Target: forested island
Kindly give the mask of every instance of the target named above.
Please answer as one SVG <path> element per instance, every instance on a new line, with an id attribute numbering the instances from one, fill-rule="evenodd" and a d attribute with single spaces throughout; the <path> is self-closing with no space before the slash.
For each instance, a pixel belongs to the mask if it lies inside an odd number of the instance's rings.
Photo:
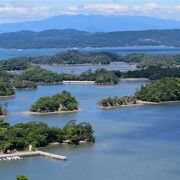
<path id="1" fill-rule="evenodd" d="M 108 64 L 111 62 L 117 62 L 121 61 L 121 55 L 115 54 L 117 53 L 105 52 L 85 52 L 74 50 L 67 50 L 69 51 L 60 52 L 54 55 L 50 56 L 26 57 L 17 57 L 6 60 L 0 62 L 0 68 L 2 68 L 8 71 L 20 70 L 24 70 L 27 69 L 28 64 L 44 64 L 53 65 L 78 64 L 92 64 L 96 65 L 103 64 Z"/>
<path id="2" fill-rule="evenodd" d="M 0 68 L 1 68 L 8 71 L 23 70 L 27 69 L 29 63 L 30 64 L 43 64 L 50 65 L 81 64 L 108 64 L 112 62 L 121 62 L 132 63 L 136 63 L 138 67 L 145 68 L 147 68 L 151 66 L 172 67 L 176 67 L 176 66 L 180 65 L 180 55 L 165 55 L 167 54 L 161 55 L 153 55 L 141 53 L 134 53 L 126 55 L 116 54 L 118 53 L 106 52 L 85 52 L 74 50 L 67 50 L 69 51 L 60 52 L 52 56 L 27 57 L 20 57 L 12 58 L 8 60 L 1 61 L 0 64 Z"/>
<path id="3" fill-rule="evenodd" d="M 61 94 L 57 94 L 52 96 L 47 96 L 39 98 L 35 103 L 35 104 L 32 105 L 30 109 L 31 112 L 43 113 L 56 112 L 62 112 L 66 111 L 70 112 L 77 111 L 78 109 L 78 103 L 76 99 L 68 92 L 67 91 L 63 91 Z"/>
<path id="4" fill-rule="evenodd" d="M 146 103 L 154 103 L 173 102 L 180 101 L 180 78 L 164 78 L 162 79 L 153 81 L 148 84 L 142 86 L 138 92 L 133 96 L 117 97 L 110 97 L 106 99 L 103 99 L 99 101 L 99 106 L 103 108 L 107 108 L 121 106 L 128 106 L 141 104 Z"/>
<path id="5" fill-rule="evenodd" d="M 61 128 L 57 127 L 50 127 L 46 124 L 41 122 L 37 122 L 19 123 L 15 125 L 11 125 L 3 120 L 4 119 L 0 119 L 0 135 L 1 139 L 0 144 L 0 153 L 1 151 L 5 153 L 9 150 L 13 150 L 15 149 L 19 151 L 26 150 L 28 150 L 30 144 L 31 145 L 32 145 L 34 149 L 40 147 L 46 146 L 50 143 L 56 142 L 61 143 L 66 142 L 69 144 L 77 145 L 81 142 L 79 141 L 84 141 L 88 143 L 92 143 L 96 140 L 93 134 L 92 126 L 88 123 L 84 123 L 84 122 L 77 125 L 73 123 L 68 123 L 65 127 Z"/>

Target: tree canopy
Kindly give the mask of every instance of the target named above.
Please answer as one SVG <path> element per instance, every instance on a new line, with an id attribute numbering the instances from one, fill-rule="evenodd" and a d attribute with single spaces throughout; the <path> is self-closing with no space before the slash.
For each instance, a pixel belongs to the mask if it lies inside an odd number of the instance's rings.
<path id="1" fill-rule="evenodd" d="M 48 127 L 48 125 L 44 123 L 40 122 L 33 122 L 14 124 L 16 125 L 10 125 L 10 124 L 3 121 L 3 119 L 0 119 L 0 150 L 4 152 L 15 149 L 20 150 L 24 150 L 28 149 L 29 145 L 31 145 L 35 147 L 45 146 L 53 142 L 57 142 L 61 143 L 68 140 L 69 145 L 70 144 L 79 144 L 80 141 L 93 142 L 94 142 L 95 139 L 93 133 L 92 126 L 88 123 L 83 122 L 77 125 L 72 124 L 72 125 L 69 124 L 62 128 L 58 127 Z"/>

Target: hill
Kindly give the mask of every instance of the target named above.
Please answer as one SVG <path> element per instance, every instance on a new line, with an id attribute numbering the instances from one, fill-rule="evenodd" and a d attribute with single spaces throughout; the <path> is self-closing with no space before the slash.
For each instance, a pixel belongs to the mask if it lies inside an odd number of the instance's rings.
<path id="1" fill-rule="evenodd" d="M 60 30 L 56 29 L 51 29 L 53 30 L 48 30 L 39 32 L 29 31 L 22 31 L 10 33 L 6 33 L 0 34 L 0 48 L 15 48 L 19 49 L 38 48 L 67 48 L 72 47 L 70 48 L 77 47 L 110 47 L 131 46 L 180 46 L 180 30 L 159 30 L 137 31 L 122 31 L 124 32 L 119 31 L 106 33 L 101 32 L 97 33 L 93 33 L 82 31 L 75 30 L 71 29 Z"/>

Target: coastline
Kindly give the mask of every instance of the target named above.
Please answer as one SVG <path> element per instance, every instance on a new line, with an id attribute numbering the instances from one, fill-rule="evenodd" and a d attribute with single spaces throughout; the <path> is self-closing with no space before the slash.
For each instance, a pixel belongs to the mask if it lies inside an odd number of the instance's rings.
<path id="1" fill-rule="evenodd" d="M 138 81 L 136 82 L 143 81 L 151 81 L 147 78 L 123 78 L 119 80 L 121 81 L 119 82 L 135 82 Z"/>
<path id="2" fill-rule="evenodd" d="M 110 109 L 127 107 L 141 106 L 144 105 L 156 105 L 165 104 L 169 104 L 180 103 L 180 99 L 179 101 L 171 101 L 157 102 L 153 102 L 145 101 L 137 100 L 137 103 L 135 104 L 119 105 L 115 106 L 110 106 L 106 107 L 102 106 L 99 106 L 100 109 Z"/>
<path id="3" fill-rule="evenodd" d="M 70 113 L 74 113 L 82 111 L 82 109 L 77 109 L 79 110 L 67 111 L 62 111 L 48 112 L 44 113 L 40 112 L 33 112 L 29 111 L 21 112 L 19 113 L 24 114 L 29 115 L 27 114 L 32 115 L 43 115 L 56 114 L 63 114 Z"/>

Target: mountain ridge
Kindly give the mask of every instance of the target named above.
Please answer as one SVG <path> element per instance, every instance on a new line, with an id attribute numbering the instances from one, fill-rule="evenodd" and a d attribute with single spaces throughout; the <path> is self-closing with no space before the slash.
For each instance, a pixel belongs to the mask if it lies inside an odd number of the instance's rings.
<path id="1" fill-rule="evenodd" d="M 75 29 L 83 31 L 94 32 L 100 32 L 123 31 L 134 31 L 138 30 L 139 31 L 153 29 L 180 29 L 180 21 L 162 19 L 145 16 L 138 16 L 116 15 L 112 15 L 108 16 L 102 15 L 62 15 L 58 16 L 54 16 L 50 17 L 40 20 L 32 21 L 28 21 L 13 23 L 8 23 L 0 24 L 0 33 L 11 32 L 23 30 L 42 31 L 49 29 Z"/>

